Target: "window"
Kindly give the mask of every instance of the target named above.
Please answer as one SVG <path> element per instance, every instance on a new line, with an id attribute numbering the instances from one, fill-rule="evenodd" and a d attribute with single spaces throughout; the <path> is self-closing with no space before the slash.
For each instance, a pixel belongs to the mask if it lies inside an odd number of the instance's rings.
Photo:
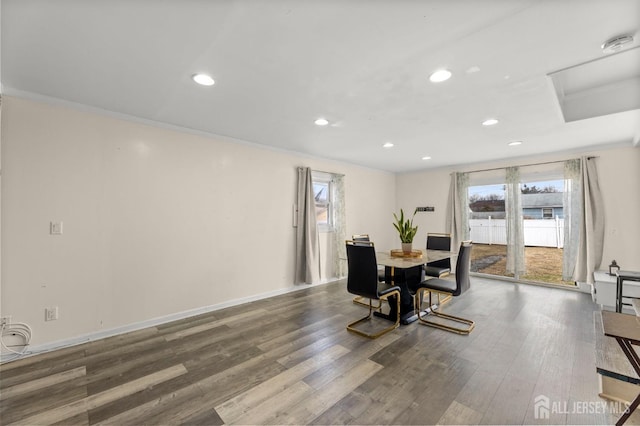
<path id="1" fill-rule="evenodd" d="M 314 195 L 316 211 L 316 218 L 319 231 L 328 232 L 333 231 L 333 188 L 331 176 L 330 174 L 314 171 L 312 174 Z"/>
<path id="2" fill-rule="evenodd" d="M 469 209 L 468 222 L 470 238 L 475 245 L 471 255 L 471 272 L 511 277 L 526 280 L 557 284 L 574 285 L 564 272 L 565 236 L 565 220 L 557 221 L 549 220 L 557 217 L 564 218 L 567 213 L 564 172 L 564 161 L 546 165 L 524 166 L 520 167 L 521 224 L 523 233 L 522 244 L 509 241 L 507 232 L 506 191 L 506 177 L 500 176 L 499 171 L 483 171 L 473 173 L 469 179 L 468 194 Z M 517 276 L 514 272 L 508 272 L 507 267 L 508 250 L 520 249 L 523 245 L 526 270 Z"/>

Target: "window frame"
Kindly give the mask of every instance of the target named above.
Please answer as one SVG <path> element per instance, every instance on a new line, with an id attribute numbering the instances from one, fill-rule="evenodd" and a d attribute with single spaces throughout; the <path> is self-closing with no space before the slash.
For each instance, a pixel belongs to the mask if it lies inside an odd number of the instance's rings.
<path id="1" fill-rule="evenodd" d="M 312 182 L 314 185 L 319 184 L 326 185 L 327 189 L 327 201 L 322 203 L 318 202 L 315 203 L 316 210 L 318 207 L 327 208 L 327 222 L 317 222 L 317 228 L 319 232 L 332 232 L 335 230 L 333 206 L 334 204 L 334 190 L 333 179 L 331 175 L 324 172 L 312 171 Z M 315 189 L 314 191 L 314 197 L 315 195 Z"/>
<path id="2" fill-rule="evenodd" d="M 554 217 L 554 208 L 552 207 L 542 207 L 542 219 L 553 219 Z M 548 217 L 545 213 L 545 211 L 549 212 L 550 210 L 550 214 Z"/>

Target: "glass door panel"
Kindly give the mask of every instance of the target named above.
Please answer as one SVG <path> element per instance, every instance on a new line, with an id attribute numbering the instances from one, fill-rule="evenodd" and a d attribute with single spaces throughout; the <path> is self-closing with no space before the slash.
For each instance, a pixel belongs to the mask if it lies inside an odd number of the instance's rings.
<path id="1" fill-rule="evenodd" d="M 516 278 L 525 280 L 557 284 L 575 284 L 562 280 L 563 251 L 564 243 L 564 180 L 527 182 L 520 185 L 524 234 L 524 245 L 526 273 Z M 512 273 L 506 273 L 507 242 L 505 212 L 505 185 L 481 185 L 469 187 L 469 219 L 470 237 L 474 244 L 471 256 L 471 271 L 499 276 L 514 277 Z"/>

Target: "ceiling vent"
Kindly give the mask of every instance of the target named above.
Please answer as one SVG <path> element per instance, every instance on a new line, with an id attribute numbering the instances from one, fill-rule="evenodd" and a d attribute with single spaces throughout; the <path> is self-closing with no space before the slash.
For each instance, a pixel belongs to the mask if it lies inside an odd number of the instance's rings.
<path id="1" fill-rule="evenodd" d="M 624 35 L 622 36 L 618 36 L 611 39 L 605 42 L 601 47 L 604 53 L 614 53 L 619 51 L 624 48 L 625 45 L 633 43 L 634 38 L 630 35 Z"/>

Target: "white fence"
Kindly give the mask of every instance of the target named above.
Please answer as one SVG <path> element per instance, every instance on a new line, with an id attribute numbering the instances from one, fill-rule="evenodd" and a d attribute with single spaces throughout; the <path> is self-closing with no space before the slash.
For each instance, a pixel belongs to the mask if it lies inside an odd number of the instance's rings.
<path id="1" fill-rule="evenodd" d="M 564 242 L 564 221 L 556 217 L 555 219 L 537 220 L 524 219 L 524 242 L 525 246 L 537 246 L 563 248 Z M 506 245 L 506 223 L 505 219 L 470 219 L 470 237 L 473 243 Z"/>

